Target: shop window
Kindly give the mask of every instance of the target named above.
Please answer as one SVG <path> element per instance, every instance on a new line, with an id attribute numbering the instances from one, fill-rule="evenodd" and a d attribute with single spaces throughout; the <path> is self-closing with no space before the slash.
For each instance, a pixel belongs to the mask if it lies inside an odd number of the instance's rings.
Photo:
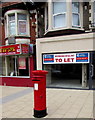
<path id="1" fill-rule="evenodd" d="M 8 56 L 7 59 L 7 76 L 29 76 L 29 63 L 28 60 L 29 62 L 28 57 L 23 56 L 17 57 L 19 56 Z"/>
<path id="2" fill-rule="evenodd" d="M 0 57 L 0 76 L 5 76 L 6 72 L 5 74 L 5 57 L 1 56 Z"/>
<path id="3" fill-rule="evenodd" d="M 79 7 L 79 3 L 77 2 L 72 2 L 72 26 L 76 26 L 76 27 L 80 26 L 80 18 Z"/>
<path id="4" fill-rule="evenodd" d="M 66 25 L 66 2 L 53 2 L 53 27 L 56 28 L 65 27 Z M 59 10 L 59 8 L 60 8 L 60 9 Z"/>
<path id="5" fill-rule="evenodd" d="M 29 68 L 28 57 L 19 57 L 18 64 L 19 62 L 18 68 L 19 76 L 29 76 Z"/>
<path id="6" fill-rule="evenodd" d="M 29 36 L 29 15 L 26 11 L 18 10 L 14 10 L 12 11 L 13 10 L 6 12 L 5 17 L 5 31 L 6 37 L 15 36 Z"/>

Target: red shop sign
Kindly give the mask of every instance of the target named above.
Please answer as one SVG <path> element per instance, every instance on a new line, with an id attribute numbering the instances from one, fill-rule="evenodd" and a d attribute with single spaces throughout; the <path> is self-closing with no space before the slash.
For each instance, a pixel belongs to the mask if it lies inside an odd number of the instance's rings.
<path id="1" fill-rule="evenodd" d="M 22 54 L 26 54 L 29 53 L 29 45 L 27 44 L 21 44 L 21 46 Z"/>
<path id="2" fill-rule="evenodd" d="M 18 55 L 24 53 L 29 53 L 28 52 L 28 51 L 27 49 L 27 52 L 24 51 L 26 50 L 25 47 L 26 49 L 26 47 L 22 45 L 26 45 L 24 44 L 15 44 L 15 45 L 1 46 L 0 47 L 0 56 L 5 55 Z M 28 47 L 28 45 L 26 43 L 27 48 L 28 49 Z M 24 47 L 21 47 L 22 46 Z M 25 50 L 24 50 L 24 49 L 25 49 Z"/>

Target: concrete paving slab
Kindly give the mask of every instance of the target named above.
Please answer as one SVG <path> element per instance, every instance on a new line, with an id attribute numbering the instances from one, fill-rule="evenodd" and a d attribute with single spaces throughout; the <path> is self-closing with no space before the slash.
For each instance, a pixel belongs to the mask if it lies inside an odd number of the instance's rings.
<path id="1" fill-rule="evenodd" d="M 57 89 L 47 88 L 47 109 L 48 115 L 44 118 L 55 118 L 60 119 L 58 118 L 63 118 L 67 120 L 71 119 L 72 118 L 74 120 L 81 120 L 85 119 L 89 120 L 93 118 L 94 114 L 93 106 L 94 102 L 93 103 L 94 99 L 93 92 L 92 90 L 82 90 L 64 89 Z M 33 90 L 32 88 L 20 87 L 20 88 L 18 87 L 0 86 L 0 89 L 3 88 L 3 92 L 4 91 L 2 96 L 0 99 L 5 99 L 6 102 L 2 102 L 2 103 L 0 106 L 1 112 L 1 117 L 6 118 L 34 118 L 33 113 L 34 103 L 34 99 Z M 2 105 L 2 108 L 1 106 Z"/>

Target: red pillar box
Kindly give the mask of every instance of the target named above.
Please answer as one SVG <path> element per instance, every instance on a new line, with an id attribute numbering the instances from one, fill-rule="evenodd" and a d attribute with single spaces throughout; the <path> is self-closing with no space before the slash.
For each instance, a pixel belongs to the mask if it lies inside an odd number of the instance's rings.
<path id="1" fill-rule="evenodd" d="M 33 81 L 34 87 L 34 117 L 41 118 L 41 117 L 45 117 L 47 115 L 46 100 L 46 75 L 48 72 L 44 70 L 36 70 L 32 72 L 33 74 L 32 83 Z"/>

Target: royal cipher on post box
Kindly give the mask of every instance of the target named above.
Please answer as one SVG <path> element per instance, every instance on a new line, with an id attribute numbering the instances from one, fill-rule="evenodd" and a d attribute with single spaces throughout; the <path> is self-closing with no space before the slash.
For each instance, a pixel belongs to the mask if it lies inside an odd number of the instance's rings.
<path id="1" fill-rule="evenodd" d="M 33 74 L 32 83 L 33 81 L 34 91 L 34 117 L 41 118 L 41 117 L 45 117 L 47 115 L 46 100 L 46 75 L 48 72 L 44 70 L 36 70 L 32 72 Z"/>

